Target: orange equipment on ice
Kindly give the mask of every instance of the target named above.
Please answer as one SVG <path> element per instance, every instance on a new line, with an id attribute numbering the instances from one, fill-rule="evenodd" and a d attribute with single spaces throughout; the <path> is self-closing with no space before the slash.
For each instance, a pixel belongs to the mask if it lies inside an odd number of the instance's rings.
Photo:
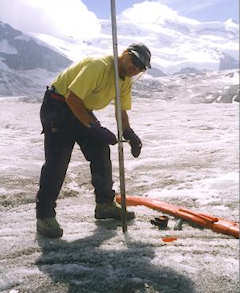
<path id="1" fill-rule="evenodd" d="M 222 218 L 216 217 L 206 214 L 195 212 L 188 209 L 171 204 L 154 199 L 144 197 L 136 196 L 127 196 L 126 201 L 127 205 L 133 206 L 142 205 L 150 208 L 156 210 L 161 211 L 164 213 L 171 215 L 175 217 L 184 219 L 184 220 L 189 222 L 194 223 L 202 227 L 210 229 L 216 232 L 234 236 L 235 238 L 239 238 L 240 233 L 239 228 L 239 224 L 233 221 L 227 220 Z M 118 202 L 120 202 L 120 198 L 118 195 L 116 198 Z"/>

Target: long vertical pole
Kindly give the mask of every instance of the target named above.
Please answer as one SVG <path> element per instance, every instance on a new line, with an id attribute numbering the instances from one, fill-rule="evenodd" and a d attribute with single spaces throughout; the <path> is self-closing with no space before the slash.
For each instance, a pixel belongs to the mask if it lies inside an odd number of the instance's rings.
<path id="1" fill-rule="evenodd" d="M 120 187 L 121 198 L 122 214 L 122 227 L 123 233 L 127 232 L 126 209 L 126 203 L 125 184 L 124 161 L 123 147 L 122 134 L 123 134 L 122 121 L 121 105 L 120 98 L 119 80 L 118 61 L 118 51 L 117 36 L 116 13 L 116 9 L 115 0 L 111 0 L 111 11 L 112 33 L 113 48 L 114 56 L 114 60 L 115 78 L 116 100 L 115 106 L 116 108 L 116 112 L 118 132 L 118 149 L 119 165 Z"/>

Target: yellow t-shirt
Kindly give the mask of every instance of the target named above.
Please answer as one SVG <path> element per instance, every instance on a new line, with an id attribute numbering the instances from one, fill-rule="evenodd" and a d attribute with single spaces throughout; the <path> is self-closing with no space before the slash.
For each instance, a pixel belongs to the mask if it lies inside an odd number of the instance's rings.
<path id="1" fill-rule="evenodd" d="M 68 90 L 72 91 L 77 96 L 82 99 L 86 108 L 90 110 L 98 110 L 106 107 L 113 99 L 114 101 L 116 96 L 115 89 L 114 64 L 113 56 L 108 56 L 96 59 L 92 58 L 87 58 L 78 63 L 74 64 L 58 75 L 52 84 L 60 95 L 66 96 Z M 131 109 L 131 93 L 132 81 L 130 77 L 125 77 L 124 80 L 120 78 L 119 79 L 120 97 L 122 110 L 127 110 Z"/>

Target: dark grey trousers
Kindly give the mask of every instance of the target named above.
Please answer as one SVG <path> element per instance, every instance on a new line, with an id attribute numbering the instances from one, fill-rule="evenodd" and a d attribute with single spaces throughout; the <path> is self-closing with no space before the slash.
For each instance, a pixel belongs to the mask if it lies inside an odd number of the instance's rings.
<path id="1" fill-rule="evenodd" d="M 62 186 L 71 157 L 72 151 L 75 143 L 78 144 L 86 160 L 90 162 L 91 180 L 94 190 L 96 203 L 112 202 L 116 193 L 112 189 L 113 184 L 112 177 L 112 166 L 110 156 L 110 149 L 108 145 L 104 145 L 88 137 L 87 128 L 76 119 L 66 104 L 60 101 L 56 101 L 50 97 L 50 92 L 47 90 L 45 94 L 43 103 L 41 107 L 40 115 L 43 128 L 44 136 L 45 162 L 41 170 L 39 189 L 36 198 L 36 214 L 37 218 L 41 218 L 54 217 L 56 214 L 55 210 L 56 202 Z"/>

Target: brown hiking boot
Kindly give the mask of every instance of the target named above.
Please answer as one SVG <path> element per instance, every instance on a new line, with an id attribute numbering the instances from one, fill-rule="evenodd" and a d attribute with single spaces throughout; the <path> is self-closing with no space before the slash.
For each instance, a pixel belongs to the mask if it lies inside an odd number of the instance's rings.
<path id="1" fill-rule="evenodd" d="M 104 203 L 100 204 L 98 203 L 96 204 L 95 213 L 95 218 L 98 219 L 105 219 L 112 218 L 114 219 L 121 220 L 122 216 L 122 210 L 121 205 L 120 205 L 114 201 L 109 203 Z M 127 220 L 131 220 L 135 218 L 135 213 L 133 212 L 128 212 L 127 210 L 126 214 L 126 218 Z"/>
<path id="2" fill-rule="evenodd" d="M 60 226 L 55 217 L 53 217 L 51 218 L 37 219 L 37 225 L 36 223 L 37 231 L 37 232 L 43 236 L 50 238 L 61 238 L 63 234 L 63 230 Z"/>

